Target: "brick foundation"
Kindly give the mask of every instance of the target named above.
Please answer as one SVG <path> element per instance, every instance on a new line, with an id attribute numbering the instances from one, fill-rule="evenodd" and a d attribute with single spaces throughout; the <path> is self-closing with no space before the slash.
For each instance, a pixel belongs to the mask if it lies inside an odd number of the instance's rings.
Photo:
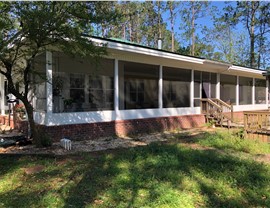
<path id="1" fill-rule="evenodd" d="M 156 132 L 160 132 L 168 130 L 183 129 L 187 129 L 197 127 L 202 127 L 205 123 L 205 119 L 204 115 L 187 115 L 183 116 L 179 116 L 167 117 L 155 118 L 141 119 L 127 120 L 104 122 L 85 124 L 62 125 L 60 126 L 46 126 L 40 125 L 39 128 L 45 131 L 54 141 L 58 141 L 64 137 L 68 137 L 74 140 L 79 140 L 98 139 L 99 137 L 128 135 L 144 133 Z M 15 128 L 23 132 L 27 133 L 27 121 L 17 121 L 15 127 Z M 237 121 L 243 121 L 243 112 L 234 112 L 234 119 Z"/>
<path id="2" fill-rule="evenodd" d="M 243 122 L 244 120 L 244 116 L 243 112 L 234 112 L 233 115 L 234 122 L 237 122 L 235 123 L 239 122 Z M 229 118 L 230 117 L 230 113 L 225 113 L 223 114 L 228 114 Z"/>
<path id="3" fill-rule="evenodd" d="M 9 126 L 13 129 L 14 127 L 14 120 L 12 115 L 10 118 L 10 126 L 9 124 L 9 116 L 7 115 L 0 115 L 0 124 L 4 125 Z"/>
<path id="4" fill-rule="evenodd" d="M 244 122 L 244 113 L 242 112 L 234 112 L 234 121 L 237 122 Z"/>
<path id="5" fill-rule="evenodd" d="M 202 127 L 205 123 L 205 119 L 203 115 L 188 115 L 184 116 L 167 117 L 155 118 L 127 120 L 107 122 L 84 124 L 65 125 L 57 126 L 40 126 L 54 141 L 58 141 L 64 137 L 68 137 L 74 140 L 81 140 L 96 139 L 100 137 L 113 136 L 129 135 L 143 133 L 157 132 L 161 132 L 167 130 L 182 129 L 186 129 L 196 127 Z"/>

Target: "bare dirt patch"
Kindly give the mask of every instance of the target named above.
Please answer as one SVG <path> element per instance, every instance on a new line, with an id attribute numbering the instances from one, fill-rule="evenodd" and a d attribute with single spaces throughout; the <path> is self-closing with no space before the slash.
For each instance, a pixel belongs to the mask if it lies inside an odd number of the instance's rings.
<path id="1" fill-rule="evenodd" d="M 52 147 L 42 148 L 37 148 L 33 145 L 19 146 L 13 146 L 5 148 L 0 148 L 0 153 L 13 154 L 48 154 L 61 155 L 72 154 L 82 152 L 94 152 L 122 148 L 126 148 L 140 146 L 145 146 L 153 142 L 171 142 L 172 138 L 174 142 L 191 142 L 193 138 L 200 134 L 207 131 L 211 131 L 210 129 L 204 128 L 195 129 L 185 130 L 170 132 L 156 133 L 139 135 L 133 136 L 111 137 L 102 138 L 94 140 L 72 141 L 72 150 L 66 150 L 60 146 L 60 142 L 53 143 Z M 174 137 L 183 133 L 183 136 L 176 138 Z"/>
<path id="2" fill-rule="evenodd" d="M 50 147 L 42 148 L 37 148 L 33 145 L 19 146 L 13 146 L 6 148 L 0 148 L 0 154 L 31 154 L 60 155 L 73 155 L 72 160 L 82 160 L 82 158 L 73 154 L 79 153 L 86 152 L 91 152 L 91 155 L 98 156 L 102 153 L 108 153 L 118 151 L 121 149 L 126 148 L 142 146 L 145 146 L 153 142 L 158 142 L 170 144 L 181 144 L 182 146 L 196 150 L 208 150 L 217 151 L 221 154 L 227 154 L 225 151 L 210 147 L 199 145 L 196 141 L 203 138 L 206 133 L 216 132 L 216 129 L 212 128 L 203 127 L 194 129 L 169 132 L 147 134 L 134 136 L 112 137 L 101 138 L 94 140 L 72 141 L 72 150 L 66 150 L 62 147 L 61 147 L 59 142 L 55 143 Z M 253 159 L 260 162 L 270 163 L 270 153 L 265 155 L 252 156 Z M 64 159 L 57 162 L 58 165 L 64 165 L 71 161 L 68 159 Z"/>
<path id="3" fill-rule="evenodd" d="M 24 172 L 28 175 L 30 175 L 41 172 L 45 167 L 41 165 L 39 165 L 32 167 L 28 168 L 24 168 Z"/>
<path id="4" fill-rule="evenodd" d="M 270 154 L 264 154 L 262 155 L 258 155 L 256 156 L 256 160 L 261 162 L 270 163 Z"/>

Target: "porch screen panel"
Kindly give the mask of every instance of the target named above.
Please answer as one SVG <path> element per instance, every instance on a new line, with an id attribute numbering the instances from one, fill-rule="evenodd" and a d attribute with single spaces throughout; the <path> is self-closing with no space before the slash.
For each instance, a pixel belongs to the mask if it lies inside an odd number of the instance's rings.
<path id="1" fill-rule="evenodd" d="M 237 80 L 236 76 L 228 75 L 221 74 L 220 77 L 220 99 L 229 104 L 235 104 L 236 102 L 236 88 Z"/>
<path id="2" fill-rule="evenodd" d="M 215 73 L 210 73 L 210 80 L 211 86 L 210 97 L 212 98 L 216 98 L 216 90 L 217 78 L 217 74 Z"/>
<path id="3" fill-rule="evenodd" d="M 202 73 L 202 98 L 215 98 L 216 96 L 216 84 L 217 82 L 216 75 L 215 73 L 203 72 Z"/>
<path id="4" fill-rule="evenodd" d="M 177 107 L 190 107 L 190 90 L 191 74 L 191 70 L 175 68 L 163 67 L 163 104 L 164 108 Z"/>
<path id="5" fill-rule="evenodd" d="M 83 60 L 72 59 L 62 54 L 54 55 L 55 61 L 55 70 L 53 70 L 53 113 L 70 112 L 83 112 L 92 111 L 113 110 L 114 104 L 114 61 L 111 59 L 101 59 L 98 64 L 92 63 L 89 59 Z"/>
<path id="6" fill-rule="evenodd" d="M 258 104 L 266 104 L 266 80 L 260 79 L 255 79 L 255 103 Z"/>
<path id="7" fill-rule="evenodd" d="M 40 111 L 45 111 L 47 110 L 46 99 L 46 68 L 45 59 L 46 61 L 45 53 L 40 55 L 35 58 L 33 68 L 34 66 L 35 73 L 33 73 L 31 79 L 32 79 L 31 83 L 33 84 L 32 87 L 33 96 L 32 99 L 34 109 Z M 17 83 L 16 86 L 17 88 L 21 89 L 24 87 Z"/>
<path id="8" fill-rule="evenodd" d="M 239 104 L 241 105 L 248 104 L 252 104 L 252 91 L 253 79 L 251 78 L 243 77 L 239 77 Z"/>
<path id="9" fill-rule="evenodd" d="M 141 109 L 158 108 L 158 88 L 159 70 L 159 66 L 129 62 L 124 62 L 119 62 L 120 73 L 120 84 L 119 88 L 120 92 L 120 109 Z"/>
<path id="10" fill-rule="evenodd" d="M 194 106 L 196 107 L 200 106 L 200 98 L 215 98 L 216 96 L 216 86 L 217 80 L 216 76 L 218 76 L 214 73 L 204 72 L 197 71 L 194 71 Z"/>
<path id="11" fill-rule="evenodd" d="M 194 71 L 194 107 L 196 107 L 200 106 L 201 90 L 201 72 L 197 71 Z"/>

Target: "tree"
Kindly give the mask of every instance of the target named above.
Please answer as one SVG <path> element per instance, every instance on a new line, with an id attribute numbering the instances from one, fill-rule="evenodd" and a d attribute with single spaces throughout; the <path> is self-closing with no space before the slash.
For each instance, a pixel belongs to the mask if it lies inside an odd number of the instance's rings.
<path id="1" fill-rule="evenodd" d="M 185 31 L 185 35 L 190 42 L 191 47 L 190 48 L 190 55 L 194 56 L 196 52 L 196 29 L 198 28 L 196 24 L 196 20 L 205 16 L 207 10 L 209 5 L 209 2 L 205 1 L 206 2 L 200 1 L 195 1 L 193 0 L 189 2 L 186 2 L 186 7 L 182 10 L 180 12 L 182 18 Z"/>
<path id="2" fill-rule="evenodd" d="M 171 1 L 167 1 L 166 5 L 166 9 L 170 10 L 169 11 L 169 16 L 171 31 L 171 51 L 174 52 L 175 50 L 175 33 L 174 29 L 176 16 L 177 12 L 175 11 L 176 9 L 180 4 L 180 2 Z"/>
<path id="3" fill-rule="evenodd" d="M 8 82 L 8 88 L 9 92 L 16 96 L 24 105 L 26 109 L 32 135 L 34 142 L 38 142 L 37 131 L 33 116 L 33 107 L 29 99 L 29 94 L 31 91 L 32 84 L 31 75 L 37 73 L 33 67 L 34 61 L 37 56 L 49 49 L 57 48 L 71 55 L 83 57 L 91 57 L 96 58 L 106 54 L 106 48 L 96 46 L 87 38 L 82 33 L 91 33 L 93 26 L 114 18 L 111 14 L 101 9 L 101 2 L 55 2 L 47 1 L 45 2 L 0 2 L 0 9 L 0 73 L 5 76 Z M 17 80 L 23 80 L 19 84 L 23 89 L 21 92 L 16 86 Z"/>
<path id="4" fill-rule="evenodd" d="M 254 1 L 238 1 L 236 6 L 229 5 L 224 9 L 230 17 L 231 22 L 235 25 L 242 23 L 246 29 L 248 33 L 249 39 L 249 67 L 255 67 L 260 68 L 261 57 L 263 52 L 266 45 L 267 36 L 270 32 L 270 27 L 269 29 L 270 23 L 269 19 L 270 13 L 270 5 L 268 2 Z"/>

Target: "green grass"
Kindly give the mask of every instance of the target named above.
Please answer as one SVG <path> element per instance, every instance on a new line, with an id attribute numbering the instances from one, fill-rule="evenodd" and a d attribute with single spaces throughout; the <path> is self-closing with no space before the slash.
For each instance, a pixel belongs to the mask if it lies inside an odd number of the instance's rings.
<path id="1" fill-rule="evenodd" d="M 208 134 L 204 136 L 204 138 L 199 140 L 198 142 L 200 145 L 214 147 L 219 149 L 230 150 L 239 151 L 248 153 L 253 154 L 265 154 L 270 153 L 270 144 L 256 140 L 242 139 L 244 138 L 239 137 L 239 132 L 240 134 L 243 132 L 239 131 L 230 132 L 227 130 L 221 130 L 214 133 L 208 133 Z"/>
<path id="2" fill-rule="evenodd" d="M 101 154 L 97 156 L 91 156 L 91 154 L 84 154 L 62 158 L 39 156 L 0 156 L 0 207 L 163 207 L 236 207 L 268 207 L 270 203 L 270 166 L 255 161 L 251 159 L 244 159 L 228 154 L 221 154 L 213 150 L 195 150 L 181 146 L 181 144 L 152 144 L 146 147 L 121 150 L 114 153 Z M 45 168 L 42 172 L 31 175 L 25 174 L 24 168 L 42 164 Z M 229 140 L 228 145 L 233 147 L 233 141 Z M 223 141 L 223 147 L 219 145 L 219 148 L 227 147 Z M 58 164 L 63 160 L 67 160 L 66 163 Z M 219 134 L 215 134 L 218 143 Z"/>

